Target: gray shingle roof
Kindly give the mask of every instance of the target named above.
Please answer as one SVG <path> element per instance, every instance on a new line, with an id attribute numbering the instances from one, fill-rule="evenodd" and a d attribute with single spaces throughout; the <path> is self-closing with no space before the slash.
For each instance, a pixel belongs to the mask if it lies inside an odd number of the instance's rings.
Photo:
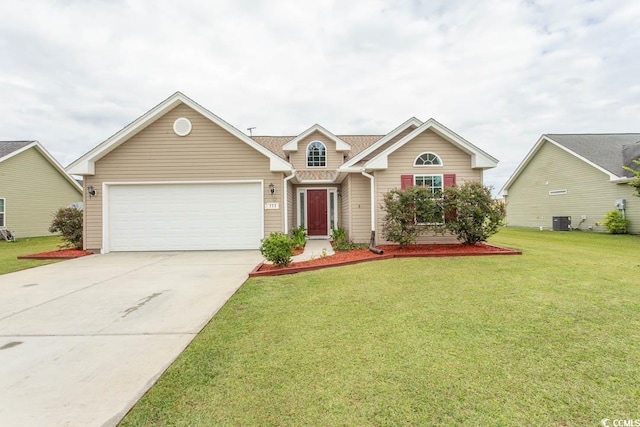
<path id="1" fill-rule="evenodd" d="M 0 141 L 0 159 L 1 159 L 15 151 L 16 151 L 36 141 Z"/>
<path id="2" fill-rule="evenodd" d="M 376 142 L 385 135 L 336 135 L 341 139 L 351 146 L 351 150 L 347 155 L 347 160 L 351 158 Z M 288 155 L 281 149 L 285 144 L 295 138 L 295 136 L 252 136 L 252 139 L 282 158 L 286 160 Z"/>
<path id="3" fill-rule="evenodd" d="M 593 163 L 614 174 L 620 177 L 628 177 L 633 176 L 628 172 L 622 168 L 623 165 L 630 166 L 633 159 L 637 159 L 640 155 L 640 133 L 627 133 L 623 134 L 545 134 L 544 136 L 554 141 Z"/>

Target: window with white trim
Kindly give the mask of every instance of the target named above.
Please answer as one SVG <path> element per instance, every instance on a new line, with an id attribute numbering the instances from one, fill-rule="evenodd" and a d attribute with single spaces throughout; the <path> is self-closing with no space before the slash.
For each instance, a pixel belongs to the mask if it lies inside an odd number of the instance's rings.
<path id="1" fill-rule="evenodd" d="M 326 167 L 326 147 L 322 142 L 318 141 L 313 141 L 308 145 L 306 155 L 307 153 L 307 167 Z"/>
<path id="2" fill-rule="evenodd" d="M 427 166 L 442 166 L 442 161 L 440 157 L 436 154 L 431 152 L 426 152 L 419 155 L 414 161 L 414 166 L 418 167 Z"/>
<path id="3" fill-rule="evenodd" d="M 5 200 L 4 198 L 0 198 L 0 227 L 5 227 Z"/>
<path id="4" fill-rule="evenodd" d="M 443 175 L 414 175 L 414 186 L 420 186 L 429 188 L 432 194 L 437 195 L 442 194 L 443 190 Z"/>
<path id="5" fill-rule="evenodd" d="M 441 198 L 444 188 L 443 179 L 443 175 L 414 175 L 414 185 L 424 187 L 430 190 L 431 193 L 435 199 Z M 434 207 L 433 211 L 423 213 L 422 216 L 416 216 L 416 223 L 424 225 L 429 224 L 444 224 L 444 212 L 441 205 L 439 204 Z"/>

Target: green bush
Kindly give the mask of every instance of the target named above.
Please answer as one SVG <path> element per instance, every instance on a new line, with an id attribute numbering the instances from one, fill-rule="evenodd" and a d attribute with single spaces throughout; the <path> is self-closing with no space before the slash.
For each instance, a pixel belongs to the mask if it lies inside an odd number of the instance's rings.
<path id="1" fill-rule="evenodd" d="M 346 230 L 341 227 L 332 229 L 331 235 L 331 239 L 333 242 L 333 249 L 337 251 L 347 251 L 362 248 L 366 246 L 358 244 L 352 243 L 347 236 Z"/>
<path id="2" fill-rule="evenodd" d="M 626 234 L 629 222 L 630 221 L 626 220 L 621 212 L 617 210 L 614 210 L 607 213 L 603 222 L 603 224 L 609 233 L 616 234 Z"/>
<path id="3" fill-rule="evenodd" d="M 456 236 L 459 241 L 469 244 L 473 244 L 486 241 L 491 236 L 497 232 L 502 224 L 505 217 L 505 206 L 503 202 L 493 199 L 491 195 L 491 189 L 477 182 L 466 182 L 459 186 L 448 187 L 444 190 L 443 197 L 444 210 L 446 219 L 445 228 Z"/>
<path id="4" fill-rule="evenodd" d="M 291 263 L 295 244 L 293 239 L 289 236 L 281 232 L 275 232 L 270 234 L 267 238 L 263 239 L 260 248 L 261 254 L 269 261 L 278 266 L 285 267 Z"/>
<path id="5" fill-rule="evenodd" d="M 54 218 L 49 229 L 50 233 L 60 233 L 64 242 L 63 247 L 78 249 L 82 249 L 83 243 L 83 211 L 76 208 L 61 208 L 54 214 Z"/>
<path id="6" fill-rule="evenodd" d="M 300 249 L 304 247 L 306 243 L 306 239 L 307 235 L 304 226 L 300 225 L 300 226 L 291 230 L 291 238 L 293 239 L 294 243 L 294 248 L 296 249 Z"/>
<path id="7" fill-rule="evenodd" d="M 404 190 L 393 189 L 385 194 L 383 201 L 386 214 L 383 224 L 382 233 L 386 240 L 398 243 L 402 248 L 415 242 L 420 233 L 437 227 L 437 222 L 442 222 L 442 219 L 438 220 L 434 220 L 438 213 L 437 201 L 426 187 L 415 186 Z M 425 223 L 427 220 L 432 224 L 418 224 L 415 218 L 425 218 Z"/>

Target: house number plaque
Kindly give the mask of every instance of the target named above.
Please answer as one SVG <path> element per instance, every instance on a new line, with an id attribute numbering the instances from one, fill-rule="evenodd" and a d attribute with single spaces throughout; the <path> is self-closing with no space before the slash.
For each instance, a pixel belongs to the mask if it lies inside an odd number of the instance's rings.
<path id="1" fill-rule="evenodd" d="M 279 203 L 275 202 L 265 203 L 265 210 L 275 210 L 279 209 Z"/>

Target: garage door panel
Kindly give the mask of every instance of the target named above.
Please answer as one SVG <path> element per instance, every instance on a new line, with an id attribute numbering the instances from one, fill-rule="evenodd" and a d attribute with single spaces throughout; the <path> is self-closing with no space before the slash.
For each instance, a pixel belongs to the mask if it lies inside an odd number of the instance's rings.
<path id="1" fill-rule="evenodd" d="M 180 250 L 253 249 L 258 249 L 262 235 L 262 192 L 260 183 L 222 183 L 220 184 L 169 184 L 147 185 L 114 185 L 109 188 L 108 207 L 108 230 L 109 248 L 113 251 Z"/>

